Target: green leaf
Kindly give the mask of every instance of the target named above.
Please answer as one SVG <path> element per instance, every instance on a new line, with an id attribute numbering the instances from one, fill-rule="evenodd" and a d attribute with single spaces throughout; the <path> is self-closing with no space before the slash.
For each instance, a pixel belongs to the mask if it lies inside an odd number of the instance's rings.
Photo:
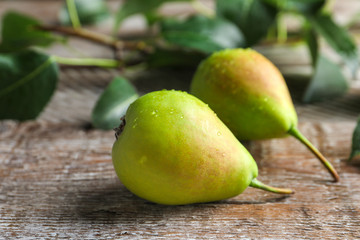
<path id="1" fill-rule="evenodd" d="M 313 27 L 317 32 L 323 36 L 330 46 L 342 56 L 344 57 L 348 67 L 354 74 L 358 67 L 358 59 L 357 48 L 355 43 L 345 28 L 343 28 L 335 23 L 332 19 L 330 15 L 320 14 L 310 17 L 309 19 Z"/>
<path id="2" fill-rule="evenodd" d="M 182 1 L 189 2 L 193 0 L 139 0 L 126 0 L 123 5 L 121 5 L 116 14 L 114 30 L 115 32 L 119 27 L 121 22 L 128 17 L 135 14 L 148 14 L 156 9 L 166 2 Z"/>
<path id="3" fill-rule="evenodd" d="M 350 156 L 348 160 L 350 161 L 351 160 L 355 157 L 359 156 L 360 154 L 360 117 L 357 122 L 357 124 L 354 130 L 352 138 L 352 148 Z"/>
<path id="4" fill-rule="evenodd" d="M 309 85 L 306 90 L 305 94 L 303 98 L 303 102 L 308 103 L 321 101 L 334 98 L 343 95 L 348 89 L 348 85 L 346 80 L 341 71 L 340 67 L 336 64 L 324 57 L 320 55 L 317 62 L 316 67 L 315 73 Z"/>
<path id="5" fill-rule="evenodd" d="M 36 19 L 14 12 L 9 12 L 4 15 L 2 22 L 2 31 L 1 35 L 2 41 L 0 45 L 0 52 L 11 52 L 26 48 L 30 46 L 47 46 L 54 42 L 56 39 L 52 34 L 36 29 L 36 26 L 40 24 Z"/>
<path id="6" fill-rule="evenodd" d="M 161 23 L 162 34 L 165 40 L 170 43 L 178 46 L 200 51 L 208 54 L 222 49 L 229 48 L 244 47 L 244 40 L 242 34 L 234 24 L 224 19 L 218 18 L 208 18 L 204 16 L 196 15 L 184 21 L 172 20 L 167 19 Z"/>
<path id="7" fill-rule="evenodd" d="M 149 55 L 146 61 L 148 66 L 151 68 L 174 67 L 181 68 L 192 67 L 196 67 L 206 56 L 206 55 L 198 52 L 177 50 L 156 49 L 156 50 L 153 54 Z"/>
<path id="8" fill-rule="evenodd" d="M 75 3 L 77 11 L 78 16 L 81 24 L 84 25 L 88 25 L 95 24 L 105 19 L 110 16 L 110 13 L 106 4 L 106 1 L 102 0 L 75 0 Z M 71 22 L 68 10 L 66 4 L 64 4 L 60 10 L 59 16 L 60 22 L 64 25 L 71 25 Z"/>
<path id="9" fill-rule="evenodd" d="M 116 77 L 108 86 L 98 100 L 92 113 L 92 122 L 95 127 L 98 128 L 107 130 L 119 126 L 121 117 L 124 116 L 128 107 L 132 102 L 138 98 L 135 88 L 125 79 L 120 77 Z"/>
<path id="10" fill-rule="evenodd" d="M 58 68 L 56 63 L 54 63 L 53 59 L 47 55 L 31 50 L 27 50 L 21 52 L 9 54 L 0 54 L 0 119 L 9 119 L 24 120 L 36 118 L 46 105 L 52 96 L 57 84 L 58 76 Z"/>
<path id="11" fill-rule="evenodd" d="M 311 25 L 307 24 L 305 27 L 305 34 L 304 38 L 306 42 L 309 49 L 310 54 L 312 62 L 312 65 L 315 69 L 317 63 L 319 47 L 317 35 L 313 28 L 312 29 Z"/>
<path id="12" fill-rule="evenodd" d="M 271 25 L 274 23 L 277 11 L 274 7 L 267 4 L 260 0 L 216 0 L 216 10 L 218 15 L 229 20 L 237 25 L 241 30 L 245 37 L 247 47 L 255 44 L 261 40 L 267 33 Z"/>
<path id="13" fill-rule="evenodd" d="M 326 1 L 324 0 L 273 0 L 263 0 L 263 3 L 264 2 L 275 7 L 279 10 L 284 11 L 288 11 L 299 12 L 305 14 L 312 14 L 317 12 L 325 5 Z"/>

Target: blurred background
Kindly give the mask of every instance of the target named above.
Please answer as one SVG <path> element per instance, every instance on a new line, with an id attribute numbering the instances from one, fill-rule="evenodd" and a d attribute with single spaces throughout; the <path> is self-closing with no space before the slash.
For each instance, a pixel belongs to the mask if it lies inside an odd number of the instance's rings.
<path id="1" fill-rule="evenodd" d="M 120 42 L 131 43 L 127 47 L 115 49 L 111 45 L 97 41 L 92 41 L 91 37 L 65 31 L 69 29 L 75 29 L 68 12 L 66 1 L 55 1 L 15 0 L 17 1 L 1 1 L 0 16 L 2 20 L 3 38 L 5 33 L 4 28 L 16 29 L 17 17 L 26 16 L 49 29 L 42 29 L 56 39 L 47 44 L 42 44 L 40 39 L 33 38 L 26 42 L 26 34 L 22 43 L 18 44 L 10 37 L 5 36 L 5 42 L 14 42 L 15 47 L 3 42 L 2 52 L 9 53 L 22 49 L 37 48 L 49 55 L 71 58 L 88 58 L 117 59 L 127 61 L 126 66 L 105 68 L 97 67 L 92 64 L 85 66 L 81 64 L 60 64 L 59 81 L 54 97 L 49 98 L 50 104 L 35 116 L 48 121 L 69 121 L 84 125 L 91 125 L 91 114 L 101 94 L 115 76 L 122 76 L 133 86 L 139 94 L 161 89 L 177 89 L 188 90 L 191 79 L 198 63 L 212 52 L 225 48 L 244 47 L 251 47 L 262 53 L 277 65 L 286 79 L 301 119 L 305 117 L 310 120 L 334 120 L 349 119 L 356 120 L 360 103 L 357 91 L 358 85 L 358 51 L 360 20 L 360 2 L 355 0 L 337 1 L 328 1 L 312 0 L 307 2 L 266 0 L 262 1 L 235 1 L 227 3 L 206 0 L 198 1 L 151 1 L 143 5 L 139 0 L 127 5 L 122 1 L 75 1 L 81 28 L 106 38 L 115 38 Z M 141 49 L 134 46 L 138 43 L 146 43 L 147 49 Z M 316 65 L 320 57 L 324 56 L 326 61 Z M 327 68 L 334 71 L 319 76 L 319 72 L 328 72 Z M 20 15 L 9 17 L 13 12 Z M 4 23 L 7 15 L 9 20 Z M 26 29 L 31 29 L 31 23 Z M 56 29 L 62 26 L 66 29 Z M 18 35 L 20 30 L 14 30 Z"/>

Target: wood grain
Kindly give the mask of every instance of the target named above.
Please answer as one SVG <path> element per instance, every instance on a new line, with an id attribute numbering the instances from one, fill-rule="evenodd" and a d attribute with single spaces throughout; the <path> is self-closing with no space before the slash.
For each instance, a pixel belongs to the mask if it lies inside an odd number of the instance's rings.
<path id="1" fill-rule="evenodd" d="M 287 197 L 249 188 L 242 194 L 234 198 L 213 203 L 184 206 L 163 206 L 150 203 L 133 195 L 119 182 L 113 169 L 110 153 L 114 138 L 113 131 L 84 130 L 69 124 L 51 124 L 32 122 L 19 124 L 9 121 L 0 123 L 0 236 L 5 239 L 18 238 L 75 238 L 79 239 L 110 238 L 117 238 L 211 239 L 233 238 L 308 239 L 316 237 L 323 239 L 353 239 L 360 238 L 360 172 L 359 165 L 347 164 L 346 159 L 349 153 L 350 137 L 354 124 L 350 122 L 324 123 L 326 124 L 304 123 L 299 127 L 329 159 L 339 171 L 341 178 L 341 183 L 332 183 L 329 175 L 312 155 L 294 139 L 290 138 L 245 143 L 259 165 L 259 179 L 275 186 L 290 187 L 297 191 L 294 195 Z"/>

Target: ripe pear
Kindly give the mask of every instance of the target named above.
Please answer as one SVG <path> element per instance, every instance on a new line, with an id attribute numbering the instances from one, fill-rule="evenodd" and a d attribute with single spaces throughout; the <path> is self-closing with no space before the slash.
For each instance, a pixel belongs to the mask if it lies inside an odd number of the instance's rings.
<path id="1" fill-rule="evenodd" d="M 288 194 L 293 192 L 289 189 L 273 188 L 262 183 L 257 180 L 258 171 L 256 163 L 250 154 L 207 105 L 195 97 L 185 92 L 164 90 L 147 94 L 139 98 L 129 106 L 122 124 L 116 131 L 117 139 L 113 146 L 112 157 L 115 170 L 122 183 L 134 194 L 149 201 L 161 204 L 172 205 L 179 205 L 215 201 L 230 198 L 243 192 L 250 185 L 267 191 Z"/>
<path id="2" fill-rule="evenodd" d="M 335 181 L 339 181 L 339 177 L 335 169 L 315 147 L 300 132 L 297 128 L 297 115 L 293 103 L 283 76 L 275 65 L 269 60 L 259 53 L 251 49 L 228 49 L 214 53 L 202 62 L 199 66 L 193 78 L 190 89 L 191 93 L 206 103 L 216 112 L 219 117 L 229 128 L 239 140 L 247 140 L 264 139 L 284 137 L 291 135 L 301 141 L 315 155 L 334 177 Z"/>

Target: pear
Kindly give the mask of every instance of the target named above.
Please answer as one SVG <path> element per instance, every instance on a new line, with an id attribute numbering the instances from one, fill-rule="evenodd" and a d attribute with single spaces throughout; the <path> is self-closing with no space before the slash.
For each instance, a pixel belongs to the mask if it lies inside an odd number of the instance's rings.
<path id="1" fill-rule="evenodd" d="M 116 130 L 117 139 L 113 145 L 112 154 L 114 168 L 121 182 L 135 195 L 152 202 L 169 205 L 178 205 L 216 201 L 233 197 L 243 192 L 249 185 L 254 187 L 273 192 L 288 194 L 293 192 L 289 189 L 284 189 L 267 186 L 256 179 L 258 172 L 256 162 L 245 148 L 207 105 L 195 97 L 185 92 L 164 90 L 149 93 L 139 98 L 129 106 L 122 124 Z"/>
<path id="2" fill-rule="evenodd" d="M 190 93 L 194 95 L 206 103 L 216 112 L 219 117 L 229 128 L 239 140 L 250 140 L 276 138 L 285 137 L 291 135 L 298 139 L 316 156 L 332 175 L 335 181 L 339 181 L 339 176 L 333 166 L 326 159 L 297 128 L 297 115 L 293 103 L 283 76 L 274 64 L 262 55 L 251 49 L 228 49 L 214 53 L 202 62 L 199 66 L 193 78 L 190 89 Z"/>

